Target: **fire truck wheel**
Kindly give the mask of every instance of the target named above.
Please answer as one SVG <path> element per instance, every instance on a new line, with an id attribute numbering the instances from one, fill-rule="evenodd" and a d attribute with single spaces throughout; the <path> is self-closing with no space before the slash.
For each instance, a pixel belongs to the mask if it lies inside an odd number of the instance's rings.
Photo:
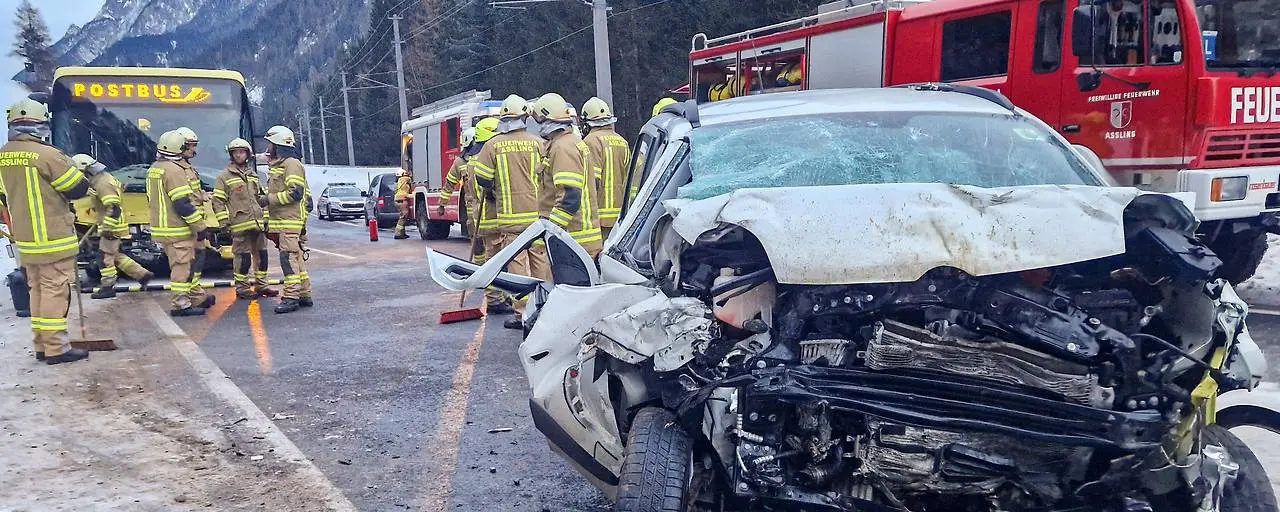
<path id="1" fill-rule="evenodd" d="M 1218 242 L 1210 247 L 1222 258 L 1223 264 L 1219 275 L 1233 284 L 1238 284 L 1247 280 L 1253 276 L 1261 263 L 1267 248 L 1267 233 L 1250 231 L 1229 237 L 1221 237 Z"/>
<path id="2" fill-rule="evenodd" d="M 440 240 L 448 238 L 452 224 L 450 221 L 428 221 L 425 231 L 420 230 L 420 234 L 424 240 Z"/>

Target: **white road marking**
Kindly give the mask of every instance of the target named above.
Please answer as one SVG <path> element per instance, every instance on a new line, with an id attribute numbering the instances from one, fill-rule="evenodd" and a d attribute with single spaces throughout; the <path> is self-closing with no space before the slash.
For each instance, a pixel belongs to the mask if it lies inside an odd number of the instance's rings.
<path id="1" fill-rule="evenodd" d="M 255 403 L 217 366 L 155 302 L 144 299 L 150 318 L 196 372 L 199 378 L 208 390 L 228 404 L 238 409 L 247 419 L 246 426 L 257 430 L 275 449 L 274 453 L 289 462 L 298 465 L 300 476 L 311 481 L 329 509 L 336 511 L 356 511 L 357 509 L 343 494 L 301 451 Z"/>
<path id="2" fill-rule="evenodd" d="M 1280 316 L 1280 310 L 1271 309 L 1263 308 L 1249 307 L 1249 314 L 1257 314 L 1267 316 Z"/>
<path id="3" fill-rule="evenodd" d="M 327 251 L 311 247 L 306 248 L 310 251 L 312 251 L 327 255 L 353 260 L 357 259 L 357 257 Z"/>

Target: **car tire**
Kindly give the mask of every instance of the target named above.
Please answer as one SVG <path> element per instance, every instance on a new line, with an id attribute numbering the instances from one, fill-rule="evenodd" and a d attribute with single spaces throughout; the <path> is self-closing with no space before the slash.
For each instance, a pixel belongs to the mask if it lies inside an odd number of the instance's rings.
<path id="1" fill-rule="evenodd" d="M 1210 247 L 1224 261 L 1218 276 L 1226 279 L 1234 285 L 1246 281 L 1255 274 L 1261 262 L 1268 247 L 1267 240 L 1267 233 L 1263 231 L 1251 231 L 1232 236 L 1221 237 Z"/>
<path id="2" fill-rule="evenodd" d="M 431 240 L 430 235 L 431 234 L 430 227 L 431 221 L 429 220 L 428 207 L 424 199 L 418 198 L 415 202 L 415 209 L 414 207 L 415 216 L 414 220 L 419 234 L 422 240 Z"/>
<path id="3" fill-rule="evenodd" d="M 326 205 L 325 209 L 323 213 L 325 213 L 320 218 L 327 221 L 331 222 L 335 220 L 332 213 L 330 206 Z"/>
<path id="4" fill-rule="evenodd" d="M 628 434 L 618 483 L 615 510 L 623 512 L 681 512 L 686 510 L 686 493 L 691 469 L 692 439 L 675 421 L 675 415 L 668 410 L 656 407 L 641 409 L 635 416 Z"/>
<path id="5" fill-rule="evenodd" d="M 1247 445 L 1222 425 L 1214 424 L 1205 427 L 1202 432 L 1203 440 L 1209 444 L 1217 444 L 1223 447 L 1230 456 L 1232 461 L 1239 465 L 1238 477 L 1227 487 L 1221 508 L 1222 512 L 1275 512 L 1277 508 L 1277 500 L 1266 471 L 1256 456 Z"/>

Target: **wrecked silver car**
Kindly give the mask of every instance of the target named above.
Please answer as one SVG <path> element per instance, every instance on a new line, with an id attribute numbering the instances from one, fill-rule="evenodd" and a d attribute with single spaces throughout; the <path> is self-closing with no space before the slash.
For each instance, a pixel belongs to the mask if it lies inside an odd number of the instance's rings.
<path id="1" fill-rule="evenodd" d="M 1266 365 L 1244 322 L 1249 308 L 1217 274 L 1221 261 L 1193 236 L 1196 221 L 1178 198 L 1108 185 L 1093 159 L 999 95 L 956 85 L 879 90 L 813 91 L 743 98 L 701 107 L 674 105 L 644 127 L 635 156 L 642 184 L 596 263 L 553 223 L 540 221 L 482 267 L 428 252 L 434 279 L 451 290 L 492 285 L 529 298 L 526 338 L 519 350 L 530 384 L 532 418 L 553 448 L 626 511 L 740 510 L 927 511 L 1275 511 L 1275 497 L 1258 459 L 1213 417 L 1219 393 L 1256 387 Z M 547 242 L 555 285 L 500 272 L 509 257 L 540 238 Z"/>

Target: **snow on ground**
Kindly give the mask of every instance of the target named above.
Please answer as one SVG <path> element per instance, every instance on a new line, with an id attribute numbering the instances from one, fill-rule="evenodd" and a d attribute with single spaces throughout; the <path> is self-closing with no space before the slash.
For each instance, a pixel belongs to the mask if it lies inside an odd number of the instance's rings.
<path id="1" fill-rule="evenodd" d="M 1260 305 L 1280 306 L 1280 236 L 1274 235 L 1269 235 L 1267 253 L 1253 278 L 1237 286 L 1237 290 L 1242 297 L 1251 304 Z"/>

